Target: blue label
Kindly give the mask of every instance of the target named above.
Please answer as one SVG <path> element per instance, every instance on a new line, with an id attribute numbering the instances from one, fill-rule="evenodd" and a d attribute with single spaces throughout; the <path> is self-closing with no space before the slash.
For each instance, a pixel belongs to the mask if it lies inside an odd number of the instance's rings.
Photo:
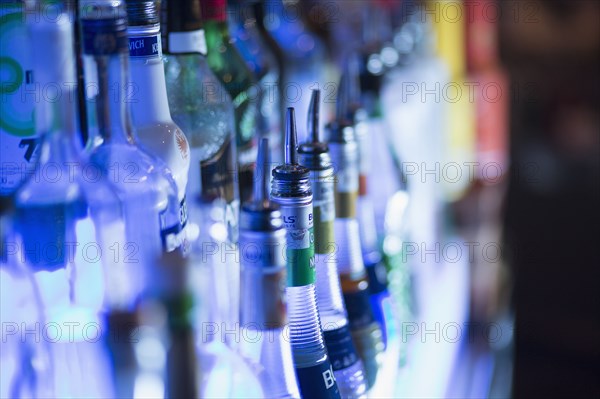
<path id="1" fill-rule="evenodd" d="M 156 57 L 162 55 L 161 40 L 160 35 L 153 35 L 155 36 L 135 37 L 129 37 L 129 51 L 130 57 Z"/>
<path id="2" fill-rule="evenodd" d="M 315 366 L 303 368 L 296 368 L 296 373 L 299 385 L 301 396 L 304 398 L 316 398 L 341 399 L 340 395 L 331 364 L 327 359 L 325 362 Z"/>
<path id="3" fill-rule="evenodd" d="M 161 239 L 164 251 L 170 252 L 178 248 L 184 247 L 185 235 L 184 229 L 187 224 L 187 207 L 186 198 L 184 197 L 179 205 L 179 222 L 173 225 L 169 226 L 166 224 L 168 223 L 166 219 L 167 211 L 166 209 L 159 214 L 160 232 Z"/>
<path id="4" fill-rule="evenodd" d="M 348 325 L 341 327 L 341 328 L 329 331 L 324 331 L 324 337 L 330 362 L 334 371 L 338 371 L 349 367 L 355 364 L 359 359 L 353 343 Z"/>

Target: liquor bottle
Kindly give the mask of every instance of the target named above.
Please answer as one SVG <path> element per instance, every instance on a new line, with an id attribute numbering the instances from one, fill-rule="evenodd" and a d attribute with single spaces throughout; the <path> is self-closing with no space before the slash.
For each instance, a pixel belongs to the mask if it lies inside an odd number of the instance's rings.
<path id="1" fill-rule="evenodd" d="M 20 260 L 19 251 L 14 249 L 20 245 L 14 238 L 13 216 L 14 206 L 12 199 L 6 196 L 0 196 L 0 322 L 3 327 L 2 338 L 2 349 L 0 353 L 0 367 L 2 371 L 2 378 L 0 384 L 0 397 L 53 397 L 52 360 L 49 353 L 48 340 L 40 340 L 38 334 L 22 334 L 23 331 L 35 331 L 41 324 L 46 326 L 38 286 L 31 272 Z"/>
<path id="2" fill-rule="evenodd" d="M 129 87 L 136 101 L 131 101 L 131 109 L 133 125 L 137 132 L 141 145 L 164 162 L 170 170 L 177 185 L 178 191 L 178 200 L 180 204 L 180 227 L 185 228 L 187 222 L 186 189 L 190 162 L 189 143 L 181 130 L 172 120 L 168 104 L 165 77 L 163 65 L 159 18 L 155 1 L 127 1 L 129 48 L 129 64 L 130 80 Z M 186 239 L 182 233 L 180 239 Z"/>
<path id="3" fill-rule="evenodd" d="M 257 83 L 252 73 L 237 50 L 232 43 L 227 22 L 227 0 L 200 0 L 206 36 L 208 64 L 225 87 L 233 101 L 235 112 L 238 169 L 240 196 L 243 201 L 249 200 L 252 195 L 252 187 L 253 165 L 256 158 L 257 146 L 257 127 L 258 105 L 256 98 Z"/>
<path id="4" fill-rule="evenodd" d="M 277 58 L 258 27 L 257 17 L 255 13 L 256 8 L 263 6 L 256 0 L 234 0 L 229 2 L 230 27 L 232 39 L 234 44 L 257 80 L 260 90 L 258 94 L 258 107 L 257 120 L 258 136 L 268 138 L 271 156 L 273 163 L 277 164 L 281 163 L 283 156 L 281 117 L 281 109 L 279 88 L 280 84 L 280 71 Z"/>
<path id="5" fill-rule="evenodd" d="M 239 276 L 240 264 L 238 246 L 228 241 L 226 227 L 222 218 L 211 204 L 199 204 L 197 215 L 203 217 L 199 221 L 202 233 L 202 245 L 196 245 L 190 255 L 192 289 L 195 304 L 194 315 L 195 324 L 198 328 L 197 346 L 198 356 L 198 364 L 201 376 L 199 397 L 246 397 L 251 398 L 264 397 L 260 382 L 248 363 L 240 354 L 239 348 L 246 338 L 240 328 Z M 252 341 L 256 336 L 249 336 Z"/>
<path id="6" fill-rule="evenodd" d="M 239 195 L 235 178 L 236 170 L 236 154 L 234 108 L 230 96 L 209 67 L 206 57 L 206 42 L 198 2 L 194 0 L 184 1 L 163 1 L 162 36 L 165 54 L 165 70 L 169 107 L 174 121 L 182 128 L 190 147 L 190 169 L 187 190 L 190 223 L 194 225 L 194 230 L 198 229 L 197 223 L 202 217 L 200 207 L 215 206 L 228 230 L 227 242 L 237 242 Z"/>
<path id="7" fill-rule="evenodd" d="M 374 318 L 370 303 L 367 275 L 362 255 L 356 207 L 359 187 L 359 168 L 358 149 L 352 120 L 354 104 L 350 102 L 355 97 L 349 92 L 355 86 L 350 82 L 354 74 L 344 71 L 338 92 L 336 120 L 327 126 L 329 133 L 329 147 L 336 174 L 335 193 L 335 206 L 336 218 L 334 224 L 335 237 L 338 244 L 338 268 L 352 336 L 358 352 L 364 364 L 369 388 L 373 386 L 376 380 L 383 345 L 381 328 Z"/>
<path id="8" fill-rule="evenodd" d="M 95 110 L 99 133 L 103 139 L 102 144 L 94 149 L 90 155 L 90 161 L 107 177 L 122 201 L 126 230 L 125 259 L 143 275 L 147 266 L 163 252 L 177 249 L 181 243 L 180 203 L 177 196 L 177 187 L 170 171 L 163 162 L 138 146 L 136 133 L 131 124 L 129 101 L 135 101 L 135 94 L 127 92 L 128 82 L 128 59 L 127 16 L 123 2 L 96 3 L 84 13 L 81 21 L 83 36 L 84 55 L 88 66 L 93 69 L 89 76 L 96 76 L 98 82 L 87 82 L 99 88 L 95 98 Z M 141 290 L 142 277 L 136 289 Z"/>
<path id="9" fill-rule="evenodd" d="M 166 360 L 164 377 L 165 383 L 165 398 L 193 398 L 200 397 L 200 380 L 202 382 L 196 348 L 196 332 L 194 324 L 194 297 L 190 289 L 190 271 L 188 261 L 180 252 L 165 253 L 155 264 L 149 286 L 148 301 L 146 307 L 142 307 L 142 319 L 148 320 L 150 325 L 158 323 L 152 323 L 158 309 L 164 316 L 164 321 L 157 326 L 161 329 L 166 343 L 163 347 Z"/>
<path id="10" fill-rule="evenodd" d="M 242 208 L 240 220 L 241 284 L 241 300 L 240 317 L 242 333 L 240 352 L 251 364 L 261 383 L 266 398 L 300 398 L 292 357 L 291 346 L 284 333 L 288 323 L 285 293 L 286 269 L 284 253 L 286 234 L 280 209 L 277 204 L 269 200 L 270 167 L 268 139 L 264 138 L 259 143 L 257 165 L 255 169 L 253 201 L 245 203 Z"/>
<path id="11" fill-rule="evenodd" d="M 281 84 L 282 88 L 282 102 L 284 107 L 294 107 L 299 120 L 306 121 L 310 98 L 311 90 L 317 88 L 322 90 L 324 94 L 321 127 L 324 128 L 325 121 L 333 119 L 334 115 L 333 101 L 330 101 L 336 90 L 336 82 L 338 78 L 338 71 L 328 58 L 326 47 L 322 40 L 309 29 L 300 16 L 300 4 L 281 0 L 270 0 L 264 2 L 264 12 L 263 22 L 283 51 L 285 64 L 285 70 Z"/>
<path id="12" fill-rule="evenodd" d="M 341 396 L 351 398 L 365 397 L 366 393 L 365 373 L 362 362 L 358 356 L 351 337 L 347 315 L 343 300 L 337 268 L 336 245 L 334 238 L 334 221 L 335 217 L 333 165 L 329 156 L 327 144 L 319 141 L 319 120 L 320 90 L 313 90 L 308 115 L 308 134 L 311 139 L 299 146 L 298 151 L 301 164 L 310 170 L 310 182 L 313 193 L 316 279 L 317 305 L 326 346 Z"/>
<path id="13" fill-rule="evenodd" d="M 45 129 L 37 129 L 35 125 L 35 104 L 39 101 L 44 88 L 34 81 L 31 48 L 23 43 L 29 42 L 26 3 L 21 1 L 3 2 L 0 11 L 0 47 L 2 51 L 2 72 L 0 79 L 0 92 L 2 96 L 2 106 L 0 106 L 0 195 L 12 195 L 35 167 L 40 154 L 41 134 Z"/>
<path id="14" fill-rule="evenodd" d="M 310 171 L 305 167 L 298 164 L 296 131 L 294 109 L 289 107 L 286 117 L 285 163 L 276 167 L 272 172 L 273 178 L 271 190 L 271 200 L 280 205 L 286 232 L 287 295 L 290 324 L 290 338 L 294 362 L 301 395 L 305 397 L 320 397 L 339 398 L 340 394 L 326 349 L 322 332 L 316 300 L 313 219 L 313 197 L 310 185 Z"/>
<path id="15" fill-rule="evenodd" d="M 19 243 L 18 254 L 20 260 L 31 272 L 37 283 L 39 299 L 43 306 L 46 325 L 73 326 L 68 333 L 64 331 L 51 339 L 50 352 L 53 359 L 53 397 L 102 397 L 111 395 L 101 348 L 93 342 L 97 331 L 83 326 L 100 326 L 100 314 L 105 297 L 104 272 L 114 264 L 123 262 L 125 235 L 120 200 L 109 183 L 94 166 L 81 159 L 80 138 L 76 124 L 76 97 L 72 18 L 68 10 L 59 7 L 59 12 L 53 20 L 38 14 L 38 22 L 30 25 L 32 51 L 35 56 L 34 69 L 41 87 L 61 87 L 60 97 L 46 98 L 38 104 L 36 118 L 45 118 L 41 125 L 51 127 L 44 137 L 39 164 L 35 172 L 15 194 L 15 242 Z M 131 269 L 135 272 L 137 268 L 132 262 Z"/>

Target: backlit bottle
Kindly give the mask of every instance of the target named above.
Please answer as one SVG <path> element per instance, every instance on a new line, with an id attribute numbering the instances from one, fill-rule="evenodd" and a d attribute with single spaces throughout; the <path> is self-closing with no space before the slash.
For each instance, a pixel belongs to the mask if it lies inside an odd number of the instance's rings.
<path id="1" fill-rule="evenodd" d="M 113 265 L 135 260 L 135 251 L 128 252 L 120 201 L 112 186 L 98 168 L 82 159 L 79 133 L 76 124 L 76 93 L 72 17 L 67 9 L 61 7 L 58 15 L 51 20 L 40 15 L 37 23 L 31 25 L 32 49 L 35 56 L 34 66 L 40 85 L 55 85 L 61 88 L 60 96 L 54 102 L 47 98 L 40 102 L 36 118 L 43 118 L 41 125 L 50 127 L 45 136 L 38 167 L 34 173 L 15 195 L 15 241 L 18 245 L 18 258 L 31 272 L 37 283 L 39 299 L 43 307 L 45 326 L 54 325 L 62 329 L 61 333 L 47 340 L 53 363 L 53 397 L 100 397 L 112 395 L 107 365 L 102 346 L 97 344 L 106 289 L 104 275 Z M 124 282 L 130 292 L 137 292 L 138 280 Z M 140 279 L 136 262 L 130 268 Z"/>
<path id="2" fill-rule="evenodd" d="M 126 238 L 121 256 L 139 270 L 141 276 L 144 272 L 144 267 L 152 262 L 165 251 L 171 251 L 180 247 L 181 242 L 178 238 L 182 230 L 180 215 L 181 210 L 177 186 L 170 171 L 162 161 L 138 146 L 136 133 L 131 123 L 130 110 L 130 101 L 134 101 L 136 94 L 128 91 L 128 61 L 127 16 L 123 2 L 93 3 L 88 6 L 81 21 L 83 36 L 84 55 L 89 79 L 86 85 L 99 88 L 94 100 L 96 117 L 99 132 L 103 140 L 101 145 L 95 148 L 90 155 L 90 160 L 110 182 L 117 192 L 122 203 L 125 222 Z M 142 278 L 137 289 L 141 290 Z"/>
<path id="3" fill-rule="evenodd" d="M 357 201 L 359 186 L 359 170 L 358 147 L 352 122 L 351 85 L 352 74 L 345 70 L 338 93 L 337 106 L 337 120 L 328 125 L 330 153 L 336 176 L 335 193 L 335 234 L 338 252 L 338 267 L 352 335 L 358 352 L 364 364 L 369 388 L 373 386 L 376 380 L 381 354 L 383 350 L 382 333 L 380 326 L 375 320 L 370 302 L 369 285 L 362 254 L 357 213 Z"/>
<path id="4" fill-rule="evenodd" d="M 287 295 L 290 326 L 290 338 L 295 367 L 302 397 L 318 397 L 339 398 L 340 394 L 326 349 L 318 312 L 315 283 L 314 235 L 313 224 L 313 196 L 309 180 L 310 170 L 298 164 L 296 131 L 294 109 L 289 107 L 286 119 L 286 152 L 285 163 L 276 167 L 272 172 L 273 178 L 271 192 L 271 199 L 280 205 L 286 230 Z"/>
<path id="5" fill-rule="evenodd" d="M 239 197 L 237 183 L 236 154 L 234 109 L 230 96 L 209 67 L 206 57 L 207 47 L 198 2 L 193 0 L 185 1 L 167 1 L 162 3 L 162 39 L 165 55 L 165 70 L 169 107 L 174 121 L 182 128 L 190 147 L 190 165 L 187 192 L 190 224 L 194 226 L 188 230 L 198 231 L 201 218 L 199 207 L 214 207 L 228 230 L 226 241 L 237 242 Z"/>
<path id="6" fill-rule="evenodd" d="M 235 109 L 235 113 L 238 171 L 240 192 L 240 196 L 243 201 L 250 199 L 252 194 L 252 185 L 253 167 L 257 151 L 257 128 L 258 106 L 257 97 L 259 88 L 251 71 L 233 44 L 230 36 L 226 13 L 227 9 L 227 0 L 200 0 L 207 44 L 207 61 L 211 68 L 222 83 L 232 98 Z"/>
<path id="7" fill-rule="evenodd" d="M 279 164 L 283 158 L 283 138 L 281 124 L 280 83 L 280 70 L 276 54 L 272 50 L 265 36 L 260 32 L 255 9 L 262 7 L 259 1 L 234 0 L 229 2 L 230 27 L 232 40 L 242 56 L 258 82 L 258 103 L 257 122 L 258 136 L 268 138 L 272 162 Z"/>
<path id="8" fill-rule="evenodd" d="M 187 221 L 186 188 L 190 163 L 190 153 L 188 141 L 179 127 L 173 122 L 169 109 L 163 64 L 160 28 L 155 1 L 127 1 L 128 22 L 129 50 L 130 94 L 136 98 L 131 103 L 132 120 L 141 144 L 154 155 L 164 161 L 170 170 L 177 185 L 180 208 L 180 227 L 185 228 Z M 185 240 L 185 236 L 182 232 L 179 237 L 173 237 L 180 241 Z"/>
<path id="9" fill-rule="evenodd" d="M 313 193 L 316 277 L 317 303 L 325 342 L 341 396 L 345 398 L 357 398 L 366 396 L 366 387 L 365 374 L 362 362 L 358 356 L 350 333 L 346 310 L 344 305 L 337 268 L 337 245 L 334 238 L 335 205 L 334 200 L 334 182 L 335 178 L 327 144 L 319 140 L 319 122 L 320 90 L 313 90 L 308 117 L 308 131 L 310 139 L 298 147 L 300 163 L 310 170 L 310 182 Z"/>
<path id="10" fill-rule="evenodd" d="M 269 398 L 300 398 L 289 339 L 285 336 L 288 322 L 285 288 L 286 280 L 286 267 L 284 253 L 286 234 L 281 213 L 278 205 L 269 200 L 270 168 L 268 139 L 262 139 L 259 145 L 259 154 L 255 171 L 254 190 L 254 200 L 243 205 L 241 215 L 240 247 L 241 273 L 241 306 L 240 311 L 241 333 L 240 352 L 250 364 L 261 383 L 265 396 Z"/>

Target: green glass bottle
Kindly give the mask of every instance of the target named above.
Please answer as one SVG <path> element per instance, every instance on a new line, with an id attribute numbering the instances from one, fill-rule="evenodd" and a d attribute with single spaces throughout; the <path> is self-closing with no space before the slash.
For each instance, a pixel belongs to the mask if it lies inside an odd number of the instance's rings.
<path id="1" fill-rule="evenodd" d="M 253 166 L 257 153 L 256 119 L 257 120 L 259 87 L 251 71 L 233 44 L 230 36 L 226 13 L 227 7 L 227 0 L 200 0 L 208 53 L 207 60 L 210 67 L 223 84 L 233 100 L 235 110 L 236 138 L 238 153 L 238 161 L 240 196 L 243 201 L 250 200 L 252 195 L 252 186 Z"/>

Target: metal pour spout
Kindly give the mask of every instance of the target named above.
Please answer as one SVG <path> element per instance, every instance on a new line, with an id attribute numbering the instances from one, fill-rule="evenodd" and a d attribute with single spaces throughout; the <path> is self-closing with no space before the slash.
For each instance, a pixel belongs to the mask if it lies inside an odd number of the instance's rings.
<path id="1" fill-rule="evenodd" d="M 269 208 L 270 169 L 269 164 L 270 162 L 268 138 L 262 138 L 259 142 L 256 166 L 254 174 L 254 181 L 253 192 L 255 202 L 261 204 L 263 208 Z"/>
<path id="2" fill-rule="evenodd" d="M 298 163 L 297 148 L 298 144 L 297 139 L 297 135 L 295 117 L 295 111 L 293 107 L 288 107 L 286 115 L 286 125 L 285 148 L 285 164 L 290 165 L 297 165 Z"/>

